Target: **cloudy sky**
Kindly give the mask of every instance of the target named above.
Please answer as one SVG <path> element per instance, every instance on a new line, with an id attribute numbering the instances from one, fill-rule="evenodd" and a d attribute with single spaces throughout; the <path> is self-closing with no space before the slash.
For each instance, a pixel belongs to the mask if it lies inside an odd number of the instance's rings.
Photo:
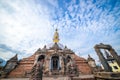
<path id="1" fill-rule="evenodd" d="M 49 44 L 53 42 L 52 40 L 55 29 L 58 28 L 59 33 L 60 37 L 60 43 L 64 45 L 67 45 L 67 47 L 73 50 L 76 54 L 85 58 L 87 58 L 88 53 L 89 54 L 94 58 L 97 60 L 97 56 L 93 47 L 96 44 L 102 43 L 106 44 L 110 44 L 115 49 L 118 54 L 120 54 L 120 0 L 0 0 L 0 57 L 6 60 L 7 60 L 16 54 L 18 54 L 19 58 L 27 57 L 33 54 L 38 48 L 41 48 L 45 45 Z"/>

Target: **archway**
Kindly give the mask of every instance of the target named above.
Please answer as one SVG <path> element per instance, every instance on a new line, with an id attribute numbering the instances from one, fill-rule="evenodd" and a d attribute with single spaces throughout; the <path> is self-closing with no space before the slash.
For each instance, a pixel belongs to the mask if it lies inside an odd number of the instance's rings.
<path id="1" fill-rule="evenodd" d="M 40 60 L 45 59 L 45 55 L 39 55 L 37 59 L 37 61 L 42 61 Z"/>
<path id="2" fill-rule="evenodd" d="M 66 58 L 66 63 L 67 63 L 73 59 L 68 55 Z"/>
<path id="3" fill-rule="evenodd" d="M 54 70 L 59 70 L 59 56 L 52 56 L 51 61 L 51 69 Z"/>

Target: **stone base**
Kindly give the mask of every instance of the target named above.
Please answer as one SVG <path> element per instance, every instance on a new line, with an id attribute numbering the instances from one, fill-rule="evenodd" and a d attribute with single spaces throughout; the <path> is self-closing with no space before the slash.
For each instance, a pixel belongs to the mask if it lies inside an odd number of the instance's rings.
<path id="1" fill-rule="evenodd" d="M 97 79 L 106 80 L 104 79 L 111 80 L 120 80 L 120 72 L 97 72 L 95 73 L 94 74 L 95 78 Z"/>
<path id="2" fill-rule="evenodd" d="M 92 75 L 82 75 L 78 77 L 74 77 L 62 76 L 53 76 L 47 77 L 43 77 L 43 80 L 94 80 L 94 76 Z M 29 78 L 3 78 L 5 79 L 0 79 L 3 80 L 29 80 Z"/>

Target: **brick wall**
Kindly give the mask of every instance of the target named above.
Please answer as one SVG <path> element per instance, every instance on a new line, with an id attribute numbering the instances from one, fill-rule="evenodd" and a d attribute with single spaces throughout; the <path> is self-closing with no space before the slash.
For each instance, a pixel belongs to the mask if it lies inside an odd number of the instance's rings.
<path id="1" fill-rule="evenodd" d="M 10 72 L 8 76 L 6 77 L 12 77 L 10 78 L 15 77 L 13 78 L 18 77 L 27 77 L 26 74 L 30 72 L 32 68 L 32 66 L 34 62 L 35 55 L 30 56 L 29 58 L 25 58 L 21 60 L 20 61 L 16 68 Z"/>

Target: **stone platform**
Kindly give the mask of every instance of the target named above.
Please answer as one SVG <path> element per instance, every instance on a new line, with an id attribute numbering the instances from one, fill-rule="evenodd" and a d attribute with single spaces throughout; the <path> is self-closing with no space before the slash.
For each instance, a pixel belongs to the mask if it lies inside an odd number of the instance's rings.
<path id="1" fill-rule="evenodd" d="M 96 79 L 100 79 L 105 80 L 105 79 L 110 80 L 120 80 L 120 72 L 98 72 L 94 73 L 94 75 Z"/>
<path id="2" fill-rule="evenodd" d="M 67 76 L 52 76 L 48 77 L 43 77 L 43 80 L 71 80 L 71 78 Z M 94 80 L 94 76 L 92 75 L 81 75 L 78 77 L 73 77 L 72 80 Z M 3 78 L 5 79 L 0 79 L 1 80 L 29 80 L 29 78 Z"/>

